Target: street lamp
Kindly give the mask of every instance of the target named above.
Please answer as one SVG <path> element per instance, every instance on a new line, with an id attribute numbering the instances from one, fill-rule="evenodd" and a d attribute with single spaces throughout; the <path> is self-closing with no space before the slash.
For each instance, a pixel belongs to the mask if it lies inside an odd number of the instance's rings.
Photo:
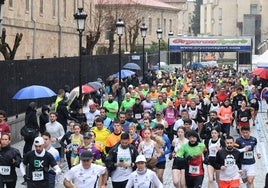
<path id="1" fill-rule="evenodd" d="M 169 36 L 168 41 L 168 65 L 170 65 L 170 46 L 169 48 L 170 42 L 169 41 L 170 39 L 174 34 L 171 30 L 168 34 L 168 38 Z"/>
<path id="2" fill-rule="evenodd" d="M 122 19 L 118 19 L 118 21 L 116 23 L 117 34 L 119 39 L 119 84 L 121 87 L 121 38 L 124 32 L 124 26 L 125 28 L 124 21 Z"/>
<path id="3" fill-rule="evenodd" d="M 145 40 L 147 31 L 147 27 L 144 22 L 140 28 L 141 34 L 141 36 L 143 40 L 143 81 L 145 77 Z"/>
<path id="4" fill-rule="evenodd" d="M 160 42 L 162 38 L 162 34 L 163 32 L 161 28 L 160 28 L 156 31 L 159 44 L 159 55 L 158 53 L 159 57 L 159 60 L 158 58 L 159 61 L 158 60 L 159 65 L 159 71 L 160 69 Z"/>
<path id="5" fill-rule="evenodd" d="M 78 8 L 78 12 L 74 14 L 74 18 L 77 22 L 77 30 L 79 33 L 79 100 L 81 106 L 82 104 L 82 34 L 85 29 L 85 23 L 87 16 L 87 15 L 83 10 L 83 8 Z"/>

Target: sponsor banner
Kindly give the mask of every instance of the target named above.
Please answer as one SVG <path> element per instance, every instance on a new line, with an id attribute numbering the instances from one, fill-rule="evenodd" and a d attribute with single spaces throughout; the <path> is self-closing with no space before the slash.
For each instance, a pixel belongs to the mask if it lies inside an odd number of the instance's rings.
<path id="1" fill-rule="evenodd" d="M 228 52 L 239 51 L 251 51 L 252 47 L 251 46 L 251 38 L 236 38 L 232 39 L 212 38 L 170 38 L 170 45 L 169 47 L 170 51 L 224 51 Z"/>

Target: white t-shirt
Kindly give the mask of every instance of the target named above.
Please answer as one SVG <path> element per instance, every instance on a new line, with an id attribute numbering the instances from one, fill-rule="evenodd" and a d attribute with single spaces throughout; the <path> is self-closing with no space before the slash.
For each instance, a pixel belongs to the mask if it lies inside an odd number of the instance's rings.
<path id="1" fill-rule="evenodd" d="M 137 173 L 137 171 L 132 172 L 130 176 L 129 177 L 128 184 L 127 182 L 126 188 L 133 188 L 131 187 L 138 188 L 147 188 L 152 187 L 163 188 L 163 184 L 160 181 L 156 175 L 157 174 L 149 169 L 147 169 L 146 173 L 141 175 Z"/>
<path id="2" fill-rule="evenodd" d="M 132 172 L 132 167 L 121 167 L 117 166 L 115 170 L 111 173 L 111 180 L 114 182 L 121 182 L 126 181 L 129 177 L 129 176 Z M 130 163 L 132 162 L 131 157 L 130 149 L 128 148 L 124 149 L 120 146 L 118 147 L 117 160 L 117 164 L 118 164 L 120 159 L 123 159 L 124 162 Z"/>
<path id="3" fill-rule="evenodd" d="M 50 155 L 51 153 L 57 163 L 60 162 L 61 159 L 59 153 L 57 149 L 56 149 L 52 146 L 51 145 L 47 151 L 48 153 L 49 151 Z"/>
<path id="4" fill-rule="evenodd" d="M 66 173 L 65 178 L 69 181 L 71 182 L 78 188 L 93 187 L 96 181 L 97 181 L 97 177 L 105 173 L 106 167 L 100 166 L 102 165 L 97 165 L 92 163 L 89 169 L 85 169 L 83 168 L 81 163 L 76 166 L 73 167 Z"/>
<path id="5" fill-rule="evenodd" d="M 184 121 L 181 119 L 180 119 L 176 121 L 173 128 L 174 131 L 177 131 L 178 127 L 183 126 L 184 126 Z M 195 130 L 199 127 L 198 126 L 195 122 L 196 121 L 192 120 L 191 130 Z"/>

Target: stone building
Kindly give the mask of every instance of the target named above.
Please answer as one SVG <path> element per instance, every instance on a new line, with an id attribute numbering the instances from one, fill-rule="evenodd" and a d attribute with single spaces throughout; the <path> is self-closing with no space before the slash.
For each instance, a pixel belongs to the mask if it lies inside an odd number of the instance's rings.
<path id="1" fill-rule="evenodd" d="M 258 52 L 258 47 L 261 51 L 260 45 L 268 38 L 268 24 L 266 20 L 266 13 L 268 9 L 268 0 L 204 0 L 201 9 L 201 24 L 200 22 L 201 30 L 201 35 L 218 36 L 252 36 L 254 41 L 255 51 Z M 262 46 L 267 46 L 266 44 Z"/>
<path id="2" fill-rule="evenodd" d="M 1 13 L 2 23 L 1 27 L 6 29 L 7 36 L 6 40 L 10 45 L 12 47 L 16 33 L 22 33 L 23 37 L 17 52 L 15 59 L 33 59 L 53 57 L 78 56 L 79 52 L 79 44 L 78 33 L 76 30 L 76 25 L 73 14 L 77 12 L 78 3 L 77 0 L 5 0 Z M 92 9 L 93 0 L 88 0 L 83 3 L 84 9 L 88 10 Z M 0 56 L 2 61 L 4 56 Z"/>
<path id="3" fill-rule="evenodd" d="M 78 33 L 76 30 L 76 25 L 73 14 L 77 12 L 78 2 L 83 3 L 84 10 L 88 14 L 87 23 L 88 28 L 94 20 L 92 17 L 95 9 L 95 1 L 93 0 L 82 1 L 72 0 L 5 0 L 2 8 L 1 17 L 2 19 L 1 28 L 5 28 L 7 35 L 6 40 L 12 47 L 16 33 L 23 33 L 23 38 L 16 54 L 15 59 L 32 59 L 56 57 L 78 56 L 79 52 Z M 168 41 L 168 32 L 171 31 L 178 33 L 179 16 L 178 16 L 179 8 L 156 0 L 144 0 L 138 1 L 141 5 L 141 9 L 140 16 L 147 25 L 148 29 L 146 40 L 146 44 L 151 44 L 152 41 L 157 41 L 156 30 L 161 27 L 163 31 L 163 40 Z M 105 32 L 102 33 L 100 41 L 96 46 L 96 48 L 103 45 L 107 45 L 107 40 L 105 40 Z M 141 43 L 141 37 L 138 37 L 137 44 Z M 83 46 L 85 46 L 85 36 L 83 39 Z M 0 60 L 3 60 L 3 56 L 0 56 Z M 82 34 L 86 35 L 86 31 Z"/>

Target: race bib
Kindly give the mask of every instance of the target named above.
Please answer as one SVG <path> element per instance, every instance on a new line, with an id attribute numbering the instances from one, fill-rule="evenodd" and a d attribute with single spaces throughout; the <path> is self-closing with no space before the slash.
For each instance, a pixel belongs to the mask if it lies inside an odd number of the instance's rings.
<path id="1" fill-rule="evenodd" d="M 244 152 L 244 156 L 243 154 L 244 159 L 253 159 L 253 155 L 254 157 L 253 152 L 254 151 L 248 151 Z"/>
<path id="2" fill-rule="evenodd" d="M 135 114 L 135 118 L 137 119 L 141 119 L 142 118 L 141 114 Z"/>
<path id="3" fill-rule="evenodd" d="M 242 117 L 241 120 L 243 122 L 247 122 L 248 121 L 248 117 Z"/>
<path id="4" fill-rule="evenodd" d="M 236 165 L 235 159 L 231 158 L 227 158 L 227 160 L 226 158 L 224 162 L 226 163 L 224 163 L 226 167 L 234 167 L 232 166 Z"/>
<path id="5" fill-rule="evenodd" d="M 10 166 L 0 166 L 0 174 L 3 175 L 10 175 L 11 170 Z"/>
<path id="6" fill-rule="evenodd" d="M 44 180 L 44 175 L 43 171 L 33 171 L 32 174 L 32 180 L 35 181 L 39 181 Z"/>
<path id="7" fill-rule="evenodd" d="M 167 116 L 167 118 L 174 118 L 174 114 L 170 113 L 168 113 Z"/>
<path id="8" fill-rule="evenodd" d="M 200 172 L 199 166 L 197 166 L 189 165 L 189 173 L 194 174 L 199 174 Z"/>
<path id="9" fill-rule="evenodd" d="M 230 114 L 226 114 L 223 116 L 227 119 L 229 119 L 230 118 Z"/>

